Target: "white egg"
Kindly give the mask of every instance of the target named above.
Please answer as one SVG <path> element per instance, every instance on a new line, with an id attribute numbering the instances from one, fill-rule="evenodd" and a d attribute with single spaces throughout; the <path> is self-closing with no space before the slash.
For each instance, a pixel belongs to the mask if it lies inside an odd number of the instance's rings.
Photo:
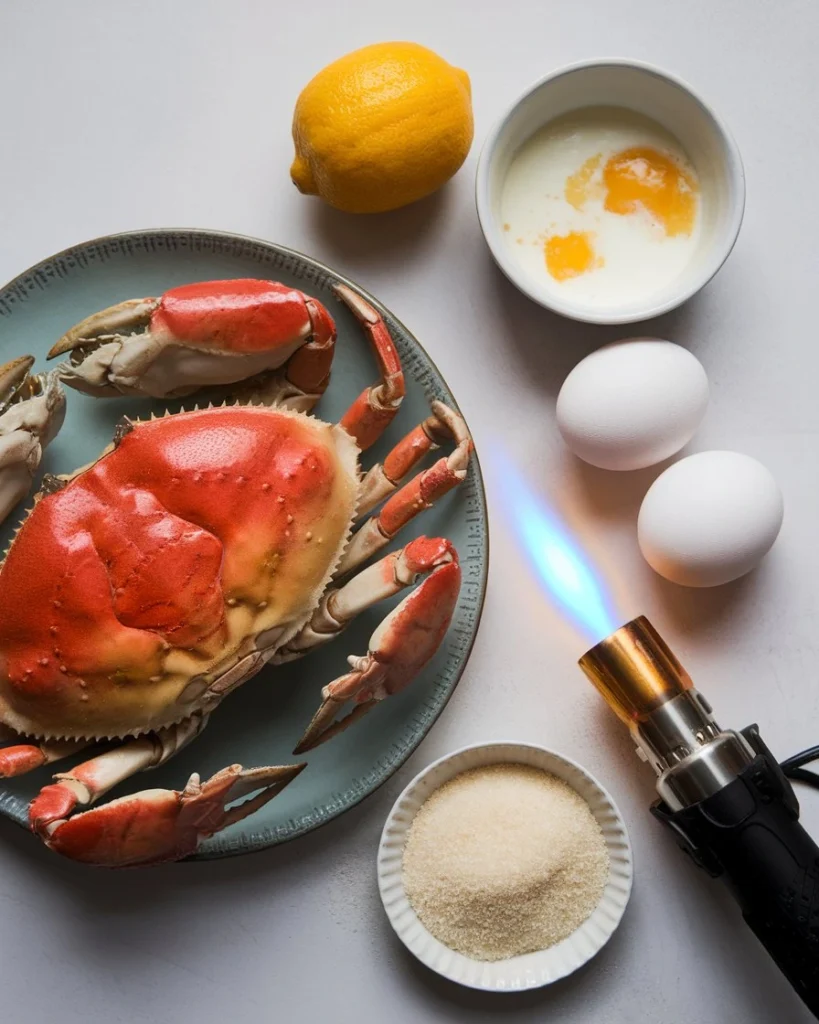
<path id="1" fill-rule="evenodd" d="M 558 425 L 565 442 L 573 453 L 591 465 L 610 470 L 634 470 L 655 464 L 679 451 L 693 436 L 703 417 L 708 401 L 708 380 L 701 363 L 685 348 L 665 340 L 641 338 L 621 341 L 605 346 L 587 356 L 569 373 L 558 395 L 556 412 Z"/>
<path id="2" fill-rule="evenodd" d="M 656 572 L 675 583 L 693 587 L 716 586 L 738 578 L 756 567 L 776 540 L 783 520 L 783 501 L 781 491 L 769 471 L 758 461 L 746 455 L 728 451 L 710 451 L 689 456 L 666 469 L 655 481 L 644 498 L 638 517 L 638 539 L 643 555 Z"/>

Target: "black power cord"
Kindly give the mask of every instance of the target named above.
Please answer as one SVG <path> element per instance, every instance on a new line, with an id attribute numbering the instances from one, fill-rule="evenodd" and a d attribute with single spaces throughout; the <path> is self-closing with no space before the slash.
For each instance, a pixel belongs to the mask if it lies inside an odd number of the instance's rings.
<path id="1" fill-rule="evenodd" d="M 819 789 L 819 775 L 805 768 L 805 765 L 819 759 L 819 746 L 813 746 L 783 761 L 780 766 L 783 772 L 789 779 L 803 783 Z"/>

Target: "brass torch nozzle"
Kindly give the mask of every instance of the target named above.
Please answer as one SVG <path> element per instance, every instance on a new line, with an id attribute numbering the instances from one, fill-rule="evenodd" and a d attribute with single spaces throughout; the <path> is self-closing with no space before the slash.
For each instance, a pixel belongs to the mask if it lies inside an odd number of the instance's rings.
<path id="1" fill-rule="evenodd" d="M 641 755 L 654 769 L 658 777 L 657 790 L 666 805 L 675 810 L 690 806 L 721 790 L 741 773 L 754 758 L 754 752 L 745 738 L 732 730 L 720 730 L 709 704 L 696 690 L 687 674 L 663 640 L 645 617 L 640 617 L 623 626 L 586 653 L 580 661 L 580 666 L 619 718 L 627 725 Z"/>
<path id="2" fill-rule="evenodd" d="M 661 706 L 692 687 L 689 676 L 647 618 L 640 616 L 621 627 L 586 653 L 579 663 L 584 672 L 620 719 L 630 727 L 643 721 Z"/>

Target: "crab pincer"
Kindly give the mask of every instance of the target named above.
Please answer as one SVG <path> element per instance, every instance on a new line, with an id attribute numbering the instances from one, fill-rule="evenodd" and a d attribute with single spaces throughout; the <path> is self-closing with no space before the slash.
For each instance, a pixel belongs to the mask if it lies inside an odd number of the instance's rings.
<path id="1" fill-rule="evenodd" d="M 403 690 L 416 676 L 437 651 L 449 626 L 460 591 L 461 573 L 457 552 L 447 539 L 420 537 L 366 569 L 326 600 L 316 616 L 311 646 L 327 637 L 321 638 L 320 617 L 325 619 L 330 609 L 338 633 L 359 611 L 424 579 L 383 620 L 372 634 L 367 655 L 348 657 L 351 670 L 324 687 L 321 704 L 293 753 L 301 754 L 330 739 L 367 713 L 376 703 Z M 337 718 L 338 713 L 351 701 L 354 707 L 345 717 Z"/>
<path id="2" fill-rule="evenodd" d="M 220 771 L 203 783 L 195 773 L 181 792 L 155 788 L 120 798 L 71 817 L 62 817 L 71 803 L 72 792 L 62 782 L 44 789 L 32 804 L 30 814 L 31 826 L 51 849 L 75 860 L 100 866 L 117 867 L 141 866 L 182 859 L 195 853 L 201 840 L 211 836 L 253 813 L 274 797 L 299 774 L 305 765 L 267 767 L 245 770 L 237 763 Z M 234 802 L 251 793 L 257 794 L 241 803 Z"/>
<path id="3" fill-rule="evenodd" d="M 93 314 L 65 333 L 50 350 L 49 358 L 71 353 L 70 361 L 60 367 L 65 384 L 94 396 L 139 395 L 157 398 L 183 397 L 207 386 L 231 385 L 285 367 L 272 398 L 289 398 L 294 405 L 300 398 L 302 409 L 311 409 L 327 386 L 336 338 L 335 324 L 324 306 L 317 300 L 283 284 L 265 280 L 241 279 L 194 283 L 171 289 L 160 296 L 127 300 Z"/>
<path id="4" fill-rule="evenodd" d="M 24 356 L 13 360 L 0 367 L 0 522 L 4 519 L 15 505 L 28 493 L 46 447 L 58 433 L 65 417 L 65 398 L 58 373 L 54 371 L 37 375 L 29 374 L 35 359 L 30 356 Z"/>

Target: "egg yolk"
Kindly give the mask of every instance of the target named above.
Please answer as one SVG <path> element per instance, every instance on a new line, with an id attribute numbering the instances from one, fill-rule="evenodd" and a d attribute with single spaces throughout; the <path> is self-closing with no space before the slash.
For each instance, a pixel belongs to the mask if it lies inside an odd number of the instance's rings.
<path id="1" fill-rule="evenodd" d="M 567 177 L 564 190 L 565 198 L 569 204 L 578 210 L 582 209 L 594 190 L 592 186 L 592 180 L 602 161 L 602 154 L 598 153 L 585 161 L 577 171 Z"/>
<path id="2" fill-rule="evenodd" d="M 603 170 L 603 180 L 606 191 L 605 209 L 616 214 L 628 214 L 636 211 L 639 204 L 662 225 L 666 235 L 673 236 L 692 233 L 697 205 L 697 184 L 694 178 L 670 157 L 650 147 L 634 147 L 614 155 L 607 162 Z"/>
<path id="3" fill-rule="evenodd" d="M 545 257 L 547 269 L 551 276 L 559 281 L 575 277 L 601 265 L 603 261 L 596 258 L 589 233 L 572 231 L 563 236 L 552 236 L 547 239 L 545 245 Z"/>

